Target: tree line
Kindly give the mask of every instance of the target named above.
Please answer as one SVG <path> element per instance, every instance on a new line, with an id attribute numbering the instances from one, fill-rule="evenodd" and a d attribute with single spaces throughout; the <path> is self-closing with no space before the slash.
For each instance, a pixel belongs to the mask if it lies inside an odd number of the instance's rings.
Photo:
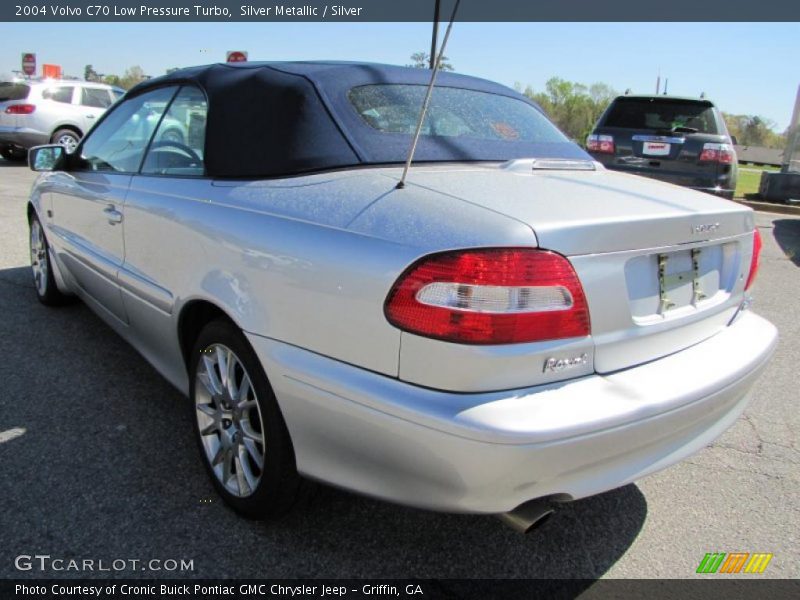
<path id="1" fill-rule="evenodd" d="M 514 85 L 516 89 L 539 104 L 561 130 L 579 143 L 583 143 L 613 98 L 620 94 L 605 83 L 597 83 L 586 85 L 554 77 L 547 81 L 544 91 L 536 92 L 529 85 L 524 89 L 518 84 Z M 738 144 L 746 146 L 759 146 L 782 149 L 786 146 L 788 130 L 782 133 L 775 132 L 776 125 L 773 121 L 757 115 L 738 115 L 722 112 L 729 133 L 736 138 Z"/>

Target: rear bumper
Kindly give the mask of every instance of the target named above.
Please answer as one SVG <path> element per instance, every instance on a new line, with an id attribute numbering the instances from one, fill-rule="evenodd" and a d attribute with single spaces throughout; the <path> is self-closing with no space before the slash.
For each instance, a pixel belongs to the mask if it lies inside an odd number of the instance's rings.
<path id="1" fill-rule="evenodd" d="M 256 335 L 248 335 L 268 373 L 294 442 L 298 469 L 309 477 L 380 498 L 421 507 L 458 512 L 496 513 L 508 511 L 531 499 L 555 495 L 564 499 L 576 499 L 619 487 L 675 463 L 708 445 L 735 421 L 746 406 L 752 386 L 774 350 L 778 332 L 768 321 L 746 311 L 730 326 L 709 340 L 680 352 L 637 367 L 607 375 L 593 375 L 561 383 L 493 393 L 457 394 L 417 387 Z"/>
<path id="2" fill-rule="evenodd" d="M 49 142 L 49 137 L 46 133 L 35 130 L 36 129 L 0 126 L 0 146 L 11 145 L 28 149 L 34 146 L 46 144 Z"/>
<path id="3" fill-rule="evenodd" d="M 687 171 L 675 171 L 668 168 L 654 168 L 646 166 L 646 161 L 642 159 L 636 159 L 642 162 L 627 164 L 618 157 L 606 155 L 596 155 L 591 155 L 608 169 L 645 177 L 684 187 L 729 198 L 733 196 L 736 185 L 736 176 L 733 170 L 727 173 L 706 173 Z"/>

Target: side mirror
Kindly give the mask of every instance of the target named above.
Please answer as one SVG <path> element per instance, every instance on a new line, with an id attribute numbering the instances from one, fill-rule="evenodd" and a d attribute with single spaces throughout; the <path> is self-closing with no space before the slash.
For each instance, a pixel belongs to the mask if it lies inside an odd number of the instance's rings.
<path id="1" fill-rule="evenodd" d="M 731 136 L 731 141 L 733 145 L 738 145 L 738 142 L 736 136 L 732 135 Z"/>
<path id="2" fill-rule="evenodd" d="M 28 153 L 28 160 L 30 168 L 35 171 L 54 171 L 64 169 L 66 162 L 66 149 L 60 145 L 45 145 L 31 148 Z"/>

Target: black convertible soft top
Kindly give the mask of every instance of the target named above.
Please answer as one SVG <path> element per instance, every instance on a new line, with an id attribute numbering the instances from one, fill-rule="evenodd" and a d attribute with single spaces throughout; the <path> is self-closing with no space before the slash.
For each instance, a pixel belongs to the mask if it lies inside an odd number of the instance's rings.
<path id="1" fill-rule="evenodd" d="M 319 62 L 250 62 L 235 64 L 215 64 L 183 69 L 140 83 L 128 93 L 130 97 L 163 85 L 192 84 L 203 90 L 208 100 L 205 156 L 206 172 L 211 177 L 244 178 L 279 176 L 353 166 L 399 163 L 405 162 L 411 142 L 411 134 L 381 131 L 369 126 L 348 100 L 348 92 L 356 87 L 374 84 L 393 84 L 428 85 L 430 70 L 365 63 Z M 555 143 L 537 143 L 509 140 L 490 140 L 461 137 L 425 135 L 420 138 L 414 161 L 500 161 L 514 158 L 535 157 L 590 159 L 579 147 L 562 137 Z M 486 80 L 450 73 L 439 73 L 435 86 L 473 90 L 510 97 L 536 107 L 530 100 L 506 87 Z"/>

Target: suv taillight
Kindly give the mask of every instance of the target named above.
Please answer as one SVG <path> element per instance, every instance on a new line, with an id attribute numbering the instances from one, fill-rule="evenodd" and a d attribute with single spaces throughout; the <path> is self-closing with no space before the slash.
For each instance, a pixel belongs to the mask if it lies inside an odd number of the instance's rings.
<path id="1" fill-rule="evenodd" d="M 734 162 L 735 154 L 731 145 L 724 143 L 705 143 L 699 158 L 699 162 L 716 162 L 722 164 L 731 164 Z"/>
<path id="2" fill-rule="evenodd" d="M 600 135 L 592 134 L 587 137 L 586 148 L 592 152 L 614 154 L 615 150 L 614 138 L 610 135 Z"/>
<path id="3" fill-rule="evenodd" d="M 745 290 L 748 290 L 751 286 L 756 276 L 758 270 L 760 255 L 762 248 L 762 239 L 759 231 L 756 227 L 754 231 L 753 246 L 753 250 L 749 273 L 745 285 Z"/>
<path id="4" fill-rule="evenodd" d="M 411 266 L 396 282 L 386 300 L 385 313 L 389 322 L 401 329 L 419 335 L 463 344 L 509 344 L 588 336 L 590 332 L 590 319 L 584 292 L 572 265 L 565 257 L 550 251 L 525 248 L 496 248 L 448 252 L 427 256 Z"/>
<path id="5" fill-rule="evenodd" d="M 5 110 L 6 114 L 31 114 L 36 110 L 36 106 L 32 104 L 14 104 L 9 106 Z"/>

